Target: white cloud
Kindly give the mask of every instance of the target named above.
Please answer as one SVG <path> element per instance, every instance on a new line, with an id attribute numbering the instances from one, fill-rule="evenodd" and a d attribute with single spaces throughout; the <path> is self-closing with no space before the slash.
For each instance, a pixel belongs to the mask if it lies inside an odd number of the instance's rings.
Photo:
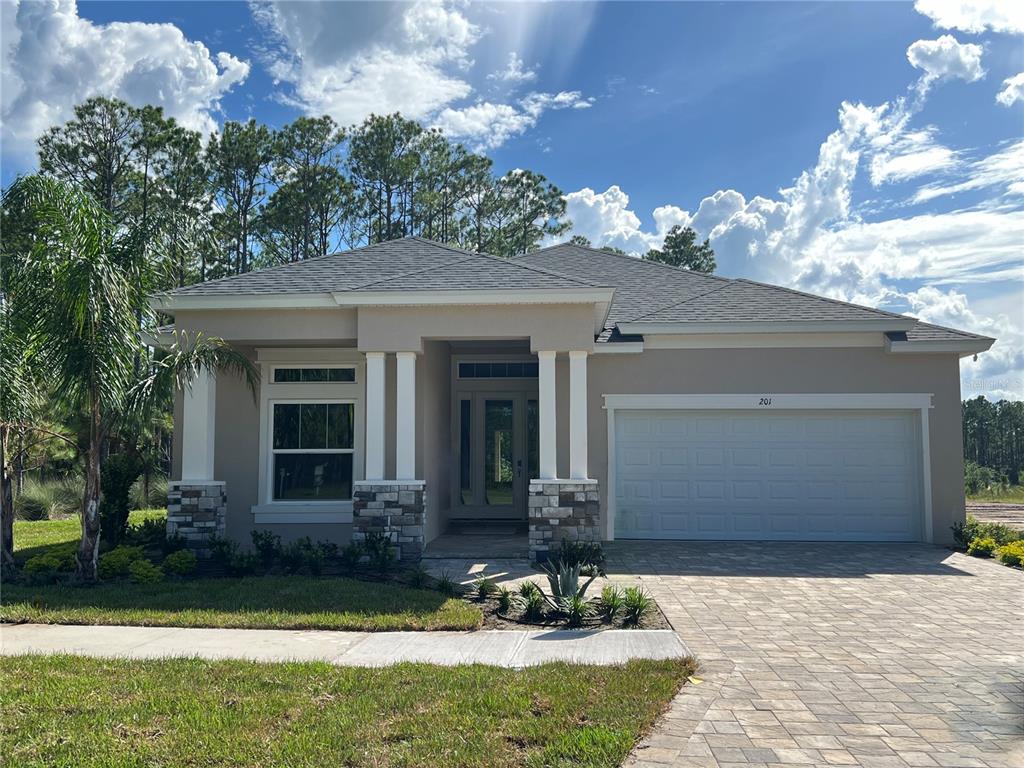
<path id="1" fill-rule="evenodd" d="M 1018 74 L 1003 80 L 1003 89 L 996 95 L 996 101 L 1003 106 L 1009 107 L 1020 100 L 1024 100 L 1024 72 Z"/>
<path id="2" fill-rule="evenodd" d="M 360 122 L 372 113 L 383 114 L 398 111 L 410 119 L 421 119 L 452 102 L 466 97 L 473 91 L 463 74 L 470 62 L 469 49 L 482 33 L 460 10 L 425 1 L 414 5 L 278 2 L 252 5 L 253 15 L 266 32 L 275 37 L 278 43 L 269 54 L 268 66 L 277 81 L 291 86 L 284 100 L 312 114 L 329 114 L 344 125 Z"/>
<path id="3" fill-rule="evenodd" d="M 510 52 L 507 64 L 505 68 L 487 76 L 489 80 L 496 80 L 504 82 L 516 84 L 533 81 L 536 77 L 536 71 L 524 68 L 524 62 L 515 51 Z"/>
<path id="4" fill-rule="evenodd" d="M 977 34 L 989 29 L 996 32 L 1015 33 L 1024 33 L 1024 5 L 1013 0 L 916 0 L 915 9 L 933 20 L 937 28 L 954 29 Z"/>
<path id="5" fill-rule="evenodd" d="M 951 79 L 962 79 L 968 82 L 973 82 L 982 78 L 985 72 L 981 65 L 982 46 L 971 43 L 960 43 L 952 35 L 943 35 L 935 40 L 919 40 L 910 45 L 907 50 L 908 61 L 915 67 L 924 71 L 927 80 Z"/>
<path id="6" fill-rule="evenodd" d="M 748 200 L 737 190 L 721 190 L 704 198 L 693 214 L 677 206 L 665 205 L 654 210 L 655 231 L 647 230 L 629 204 L 628 194 L 615 185 L 600 195 L 587 188 L 566 196 L 575 231 L 588 237 L 597 245 L 612 244 L 638 254 L 659 242 L 672 222 L 687 223 L 712 241 L 721 275 L 751 277 L 869 305 L 919 314 L 923 319 L 999 337 L 999 344 L 964 374 L 974 386 L 991 395 L 1024 394 L 1024 318 L 1000 315 L 994 318 L 970 308 L 967 296 L 992 285 L 1020 285 L 1024 275 L 1019 251 L 1024 240 L 1024 210 L 1002 199 L 1003 190 L 993 199 L 957 210 L 863 220 L 853 200 L 854 183 L 861 167 L 868 169 L 874 184 L 910 179 L 929 171 L 950 177 L 920 188 L 933 196 L 949 193 L 951 187 L 979 189 L 1018 184 L 1024 193 L 1024 141 L 1004 146 L 973 160 L 939 144 L 935 127 L 910 128 L 928 90 L 915 86 L 916 100 L 899 99 L 876 106 L 842 103 L 838 128 L 820 145 L 817 162 L 774 198 L 757 197 Z"/>
<path id="7" fill-rule="evenodd" d="M 435 118 L 433 125 L 455 139 L 466 140 L 477 150 L 497 148 L 511 138 L 522 134 L 534 126 L 546 111 L 570 108 L 577 109 L 589 108 L 594 100 L 585 98 L 577 91 L 553 93 L 530 93 L 515 104 L 496 103 L 484 101 L 462 108 L 444 108 Z"/>
<path id="8" fill-rule="evenodd" d="M 1020 193 L 1020 185 L 1024 180 L 1024 140 L 1019 140 L 1005 146 L 991 154 L 966 163 L 962 164 L 962 175 L 957 179 L 945 179 L 927 184 L 918 189 L 912 200 L 917 203 L 926 202 L 940 197 L 958 194 L 963 192 L 1003 186 L 1005 193 Z"/>
<path id="9" fill-rule="evenodd" d="M 213 56 L 203 43 L 187 40 L 175 25 L 123 22 L 98 25 L 79 17 L 75 0 L 52 0 L 48 2 L 2 2 L 3 45 L 0 69 L 3 139 L 5 154 L 27 153 L 38 136 L 49 127 L 69 119 L 73 106 L 90 97 L 99 95 L 119 97 L 133 104 L 155 104 L 190 128 L 208 132 L 217 127 L 213 116 L 219 109 L 219 99 L 248 76 L 249 64 L 223 51 Z"/>

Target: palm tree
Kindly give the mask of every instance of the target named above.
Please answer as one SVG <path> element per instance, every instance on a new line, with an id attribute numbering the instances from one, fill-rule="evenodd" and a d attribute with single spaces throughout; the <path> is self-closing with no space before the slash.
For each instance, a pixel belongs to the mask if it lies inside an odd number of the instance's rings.
<path id="1" fill-rule="evenodd" d="M 254 392 L 258 375 L 249 360 L 218 338 L 180 337 L 168 355 L 156 364 L 140 368 L 139 359 L 149 359 L 139 331 L 154 321 L 147 299 L 155 275 L 149 263 L 142 258 L 138 237 L 115 225 L 100 204 L 83 190 L 55 179 L 35 175 L 17 179 L 4 196 L 4 209 L 23 211 L 31 232 L 10 285 L 10 305 L 24 331 L 24 345 L 34 367 L 45 371 L 50 386 L 69 411 L 87 414 L 88 444 L 85 459 L 85 484 L 81 514 L 81 540 L 76 556 L 78 577 L 87 581 L 96 579 L 100 534 L 101 461 L 105 441 L 119 423 L 153 402 L 162 388 L 173 380 L 184 384 L 201 369 L 224 369 L 243 375 Z"/>

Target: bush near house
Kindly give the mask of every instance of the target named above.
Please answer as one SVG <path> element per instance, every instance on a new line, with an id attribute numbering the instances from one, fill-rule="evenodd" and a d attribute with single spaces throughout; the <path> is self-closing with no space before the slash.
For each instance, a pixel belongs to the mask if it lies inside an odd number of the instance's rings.
<path id="1" fill-rule="evenodd" d="M 1000 547 L 995 551 L 995 555 L 998 560 L 1005 565 L 1019 567 L 1024 566 L 1024 540 L 1019 540 Z"/>
<path id="2" fill-rule="evenodd" d="M 959 546 L 966 550 L 968 554 L 978 557 L 994 557 L 1005 565 L 1018 566 L 1022 564 L 1021 558 L 1024 553 L 1024 532 L 999 523 L 981 522 L 972 515 L 968 515 L 965 523 L 952 526 L 953 535 Z"/>

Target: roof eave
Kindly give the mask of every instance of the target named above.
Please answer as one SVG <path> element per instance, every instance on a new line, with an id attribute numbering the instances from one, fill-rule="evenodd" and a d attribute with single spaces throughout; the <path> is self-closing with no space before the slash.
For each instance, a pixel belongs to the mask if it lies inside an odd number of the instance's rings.
<path id="1" fill-rule="evenodd" d="M 880 319 L 819 321 L 745 321 L 691 322 L 620 322 L 617 327 L 624 334 L 657 335 L 678 334 L 770 333 L 845 332 L 888 331 L 909 330 L 918 322 L 912 318 L 878 318 Z"/>
<path id="2" fill-rule="evenodd" d="M 887 352 L 901 354 L 928 354 L 955 353 L 962 357 L 966 357 L 988 351 L 994 343 L 995 339 L 983 338 L 973 339 L 937 340 L 896 341 L 886 338 L 885 347 Z"/>

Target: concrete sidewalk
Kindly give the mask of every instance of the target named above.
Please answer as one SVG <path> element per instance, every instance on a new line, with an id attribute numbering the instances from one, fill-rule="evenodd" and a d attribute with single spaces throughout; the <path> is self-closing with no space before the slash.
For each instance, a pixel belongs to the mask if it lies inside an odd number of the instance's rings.
<path id="1" fill-rule="evenodd" d="M 682 658 L 690 653 L 672 630 L 538 631 L 414 632 L 386 632 L 374 633 L 323 631 L 51 625 L 24 624 L 0 626 L 0 655 L 64 653 L 83 656 L 143 659 L 182 657 L 212 659 L 242 659 L 266 662 L 299 661 L 323 661 L 338 665 L 375 667 L 407 662 L 422 662 L 449 666 L 474 663 L 514 668 L 559 661 L 603 665 L 621 664 L 631 659 Z"/>

